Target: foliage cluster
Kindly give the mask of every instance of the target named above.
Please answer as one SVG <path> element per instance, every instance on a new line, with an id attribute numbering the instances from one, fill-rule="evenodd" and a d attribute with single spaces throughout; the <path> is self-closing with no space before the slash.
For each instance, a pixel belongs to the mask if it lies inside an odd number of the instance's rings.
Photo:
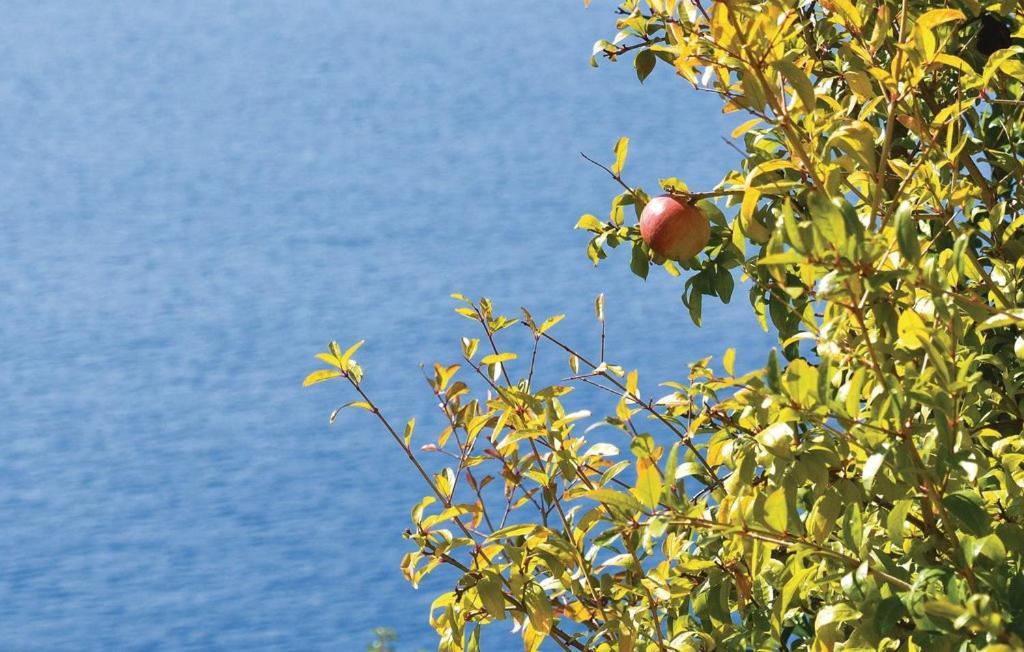
<path id="1" fill-rule="evenodd" d="M 605 221 L 586 214 L 576 226 L 591 233 L 588 255 L 597 264 L 614 247 L 631 245 L 630 269 L 644 277 L 656 265 L 682 280 L 683 302 L 698 325 L 705 298 L 729 301 L 740 276 L 756 315 L 780 340 L 761 370 L 737 374 L 733 352 L 693 362 L 686 378 L 663 383 L 660 398 L 625 365 L 580 350 L 554 333 L 560 317 L 501 316 L 488 301 L 457 296 L 460 314 L 477 323 L 478 334 L 464 338 L 458 363 L 436 365 L 428 382 L 449 425 L 425 445 L 413 444 L 414 421 L 398 428 L 365 393 L 354 355 L 333 343 L 307 384 L 336 377 L 349 381 L 359 407 L 376 415 L 431 489 L 412 512 L 411 551 L 401 569 L 413 584 L 440 566 L 455 573 L 452 590 L 436 597 L 430 616 L 444 650 L 476 650 L 482 625 L 511 620 L 529 651 L 546 644 L 565 650 L 845 649 L 1024 649 L 1024 232 L 1024 116 L 1021 9 L 1016 3 L 799 0 L 628 0 L 617 7 L 616 36 L 595 44 L 593 61 L 631 57 L 640 81 L 663 68 L 751 117 L 732 133 L 743 160 L 713 189 L 692 191 L 678 178 L 665 178 L 661 189 L 698 203 L 712 221 L 712 241 L 697 258 L 679 263 L 652 257 L 627 211 L 640 212 L 649 195 L 624 180 L 628 141 L 620 140 L 608 171 L 621 188 Z M 537 355 L 567 356 L 571 378 L 547 383 L 535 375 Z M 569 392 L 586 385 L 610 401 L 592 412 L 566 410 Z M 519 356 L 502 339 L 512 327 L 528 329 L 533 345 Z M 419 459 L 424 454 L 449 456 L 451 464 L 434 474 Z M 593 436 L 614 427 L 625 450 Z"/>

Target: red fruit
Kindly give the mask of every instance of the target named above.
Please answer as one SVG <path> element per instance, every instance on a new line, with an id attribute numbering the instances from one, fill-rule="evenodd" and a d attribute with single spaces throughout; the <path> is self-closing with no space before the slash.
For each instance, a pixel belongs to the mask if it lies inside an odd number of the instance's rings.
<path id="1" fill-rule="evenodd" d="M 707 245 L 710 237 L 710 229 L 708 219 L 698 208 L 672 195 L 663 195 L 654 198 L 649 201 L 642 212 L 640 220 L 640 229 L 643 240 L 654 252 L 665 258 L 680 261 L 684 261 L 694 257 Z"/>

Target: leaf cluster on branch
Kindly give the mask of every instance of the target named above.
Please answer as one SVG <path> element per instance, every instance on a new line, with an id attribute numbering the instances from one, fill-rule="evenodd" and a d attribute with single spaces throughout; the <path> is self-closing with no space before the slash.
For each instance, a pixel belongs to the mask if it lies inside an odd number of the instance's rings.
<path id="1" fill-rule="evenodd" d="M 681 279 L 683 303 L 698 326 L 705 296 L 730 301 L 738 276 L 763 327 L 779 335 L 763 369 L 738 374 L 731 349 L 716 366 L 707 358 L 692 363 L 687 378 L 661 384 L 660 396 L 642 390 L 637 372 L 606 359 L 603 335 L 596 355 L 553 333 L 560 315 L 538 323 L 525 309 L 518 318 L 499 314 L 488 301 L 457 296 L 459 313 L 477 324 L 454 364 L 436 364 L 427 380 L 447 424 L 437 437 L 414 447 L 414 422 L 396 427 L 366 393 L 352 353 L 333 344 L 307 383 L 340 377 L 401 447 L 431 491 L 414 509 L 403 573 L 414 584 L 439 567 L 448 569 L 452 589 L 437 596 L 429 615 L 443 650 L 478 650 L 482 626 L 503 622 L 521 635 L 525 649 L 678 651 L 685 650 L 1024 650 L 1024 169 L 1024 14 L 1018 3 L 807 0 L 720 1 L 631 0 L 618 5 L 615 37 L 596 43 L 592 61 L 632 57 L 640 81 L 664 69 L 722 100 L 724 111 L 750 115 L 731 135 L 744 158 L 715 188 L 693 191 L 674 176 L 662 180 L 662 191 L 696 204 L 711 221 L 711 239 L 697 258 L 670 262 L 651 252 L 626 209 L 641 213 L 650 196 L 623 177 L 629 141 L 620 139 L 608 172 L 620 186 L 607 221 L 585 214 L 576 227 L 591 233 L 587 254 L 596 265 L 615 247 L 630 244 L 632 272 L 645 277 L 654 265 Z M 538 355 L 568 358 L 567 377 L 541 378 Z M 518 352 L 505 348 L 511 328 L 527 329 L 533 346 Z M 594 404 L 590 412 L 566 408 L 581 388 Z M 421 456 L 442 455 L 449 464 L 435 473 Z M 603 334 L 604 304 L 596 306 Z"/>

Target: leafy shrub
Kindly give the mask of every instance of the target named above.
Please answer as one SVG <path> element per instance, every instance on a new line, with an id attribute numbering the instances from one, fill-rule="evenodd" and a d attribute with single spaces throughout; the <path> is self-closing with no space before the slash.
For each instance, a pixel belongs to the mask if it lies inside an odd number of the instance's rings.
<path id="1" fill-rule="evenodd" d="M 618 6 L 615 38 L 596 43 L 593 60 L 632 57 L 638 78 L 671 70 L 699 90 L 720 96 L 725 111 L 751 115 L 732 135 L 745 157 L 714 189 L 692 191 L 678 178 L 665 178 L 662 190 L 699 204 L 712 223 L 711 242 L 696 259 L 678 262 L 652 256 L 627 212 L 639 214 L 649 196 L 623 177 L 629 141 L 620 139 L 608 171 L 621 187 L 606 222 L 586 214 L 577 226 L 591 234 L 587 255 L 597 264 L 613 247 L 631 245 L 630 269 L 644 277 L 654 265 L 684 279 L 682 300 L 697 325 L 706 296 L 729 302 L 739 275 L 759 320 L 780 340 L 760 371 L 736 374 L 731 350 L 715 366 L 705 357 L 659 398 L 642 390 L 637 372 L 581 351 L 554 329 L 559 319 L 501 316 L 489 302 L 458 296 L 458 312 L 477 323 L 456 364 L 437 364 L 429 381 L 449 425 L 424 448 L 450 455 L 451 465 L 435 474 L 421 463 L 412 428 L 394 425 L 363 391 L 359 366 L 335 344 L 319 356 L 329 365 L 306 382 L 342 377 L 359 397 L 351 406 L 372 412 L 404 451 L 431 490 L 415 508 L 403 572 L 413 584 L 440 566 L 454 573 L 453 589 L 436 597 L 429 617 L 444 650 L 477 649 L 481 625 L 511 619 L 529 651 L 546 642 L 562 650 L 861 649 L 1022 649 L 1024 645 L 1024 337 L 1024 191 L 1020 183 L 1024 150 L 1020 8 L 1016 2 L 784 1 L 631 0 Z M 537 355 L 566 356 L 572 379 L 546 384 L 535 375 Z M 590 412 L 566 412 L 565 395 L 579 387 L 595 388 L 609 403 Z M 591 423 L 605 423 L 628 436 L 629 452 L 590 438 Z M 533 345 L 517 354 L 504 346 L 507 329 L 527 328 Z"/>

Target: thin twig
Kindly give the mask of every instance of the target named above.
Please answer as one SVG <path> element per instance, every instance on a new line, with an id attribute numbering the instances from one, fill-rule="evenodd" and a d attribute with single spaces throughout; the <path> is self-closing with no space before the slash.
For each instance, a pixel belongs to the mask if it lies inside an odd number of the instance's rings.
<path id="1" fill-rule="evenodd" d="M 631 194 L 635 199 L 637 195 L 634 190 L 622 180 L 621 176 L 613 172 L 611 169 L 591 158 L 581 151 L 580 154 L 583 158 L 607 172 L 611 177 Z"/>

